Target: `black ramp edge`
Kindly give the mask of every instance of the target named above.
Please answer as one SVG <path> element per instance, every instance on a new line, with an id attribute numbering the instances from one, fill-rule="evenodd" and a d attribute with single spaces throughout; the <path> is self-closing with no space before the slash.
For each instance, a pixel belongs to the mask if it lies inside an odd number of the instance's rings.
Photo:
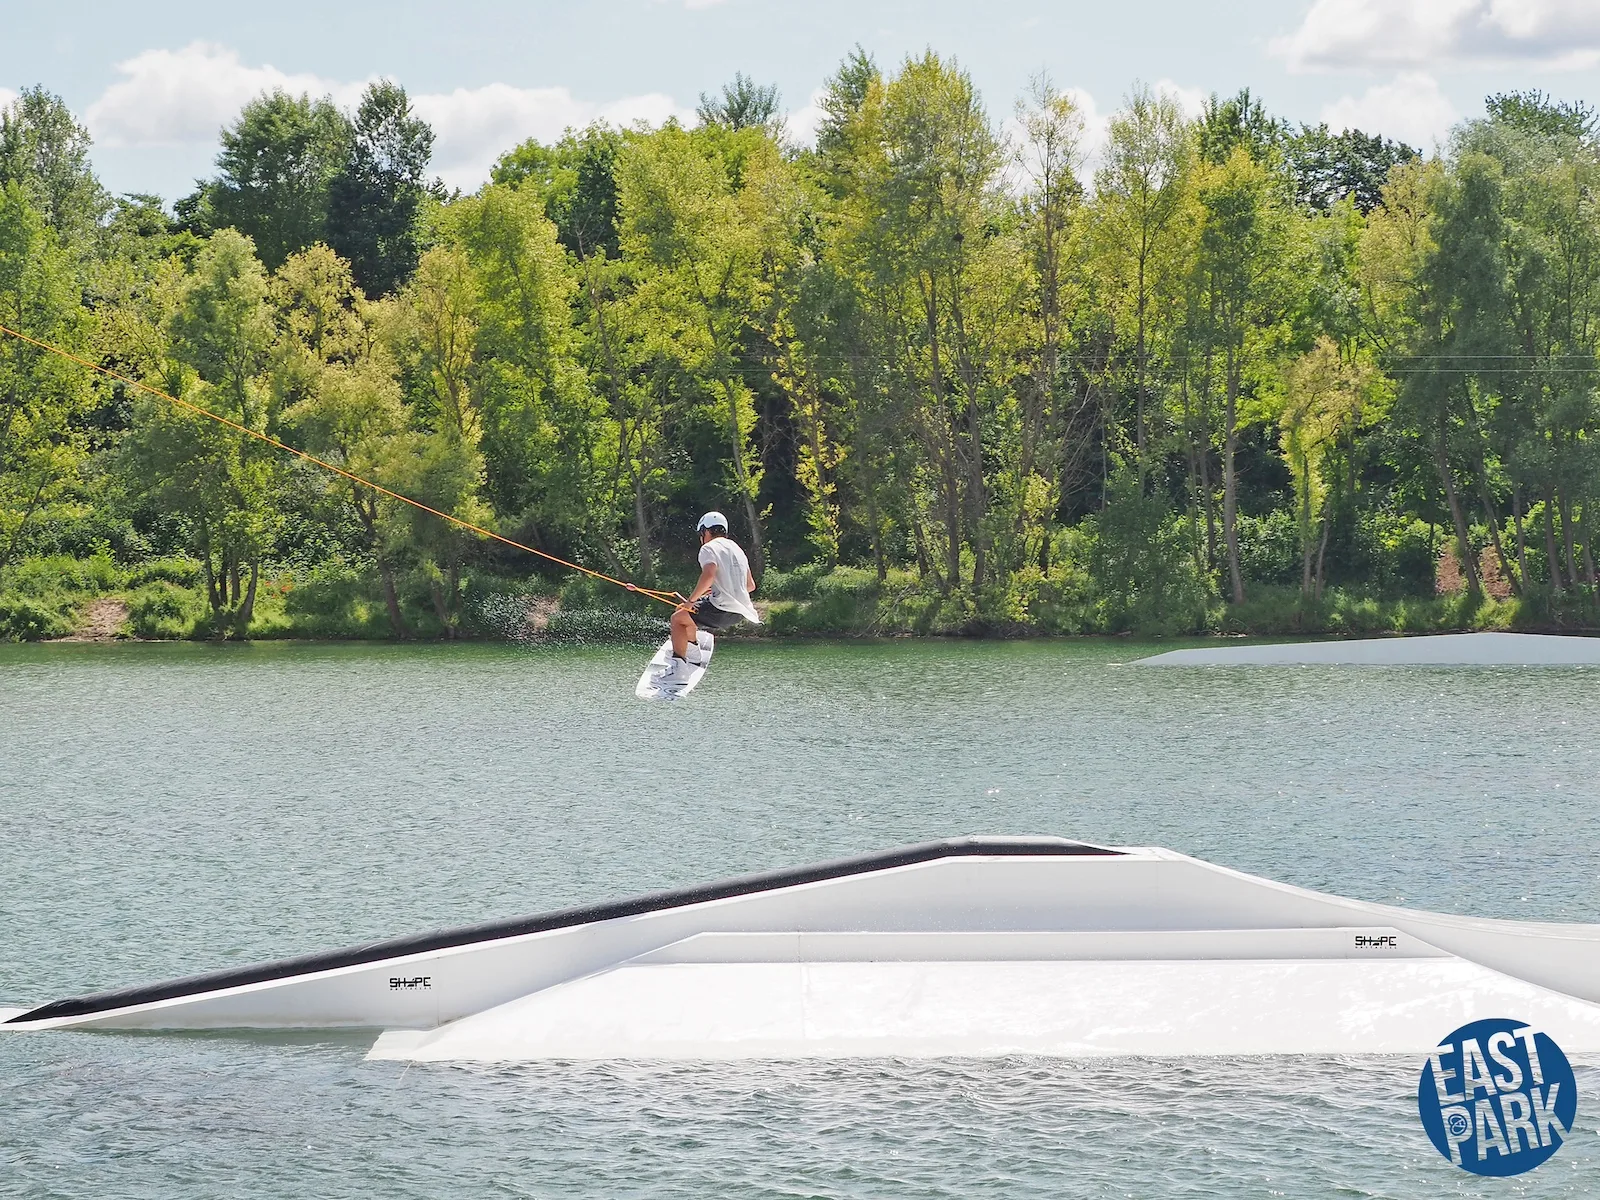
<path id="1" fill-rule="evenodd" d="M 679 889 L 666 890 L 617 901 L 574 907 L 537 915 L 486 922 L 144 985 L 53 1001 L 12 1018 L 10 1024 L 87 1015 L 225 989 L 349 967 L 606 920 L 691 905 L 953 857 L 1034 856 L 1116 856 L 1121 851 L 1060 838 L 1002 838 L 977 836 L 929 842 L 809 865 L 761 872 Z"/>

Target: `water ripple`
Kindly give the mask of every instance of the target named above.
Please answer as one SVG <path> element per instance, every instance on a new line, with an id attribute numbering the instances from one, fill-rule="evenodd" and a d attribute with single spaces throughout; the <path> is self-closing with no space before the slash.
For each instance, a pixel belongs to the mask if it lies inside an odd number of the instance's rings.
<path id="1" fill-rule="evenodd" d="M 0 1003 L 15 1003 L 942 836 L 970 832 L 1049 832 L 1114 843 L 1162 844 L 1248 871 L 1368 899 L 1509 917 L 1600 921 L 1600 673 L 1554 671 L 1125 669 L 1135 650 L 1116 644 L 726 645 L 694 704 L 650 707 L 631 700 L 639 652 L 569 648 L 256 646 L 0 647 Z M 65 1034 L 0 1038 L 0 1197 L 885 1197 L 1062 1196 L 1285 1197 L 1582 1196 L 1600 1193 L 1600 1154 L 1587 1098 L 1570 1144 L 1531 1177 L 1484 1183 L 1447 1166 L 1426 1142 L 1415 1114 L 1416 1063 L 1387 1059 L 1288 1059 L 425 1067 L 362 1061 L 371 1036 L 175 1037 Z M 1580 1096 L 1595 1096 L 1600 1070 L 1582 1067 Z"/>

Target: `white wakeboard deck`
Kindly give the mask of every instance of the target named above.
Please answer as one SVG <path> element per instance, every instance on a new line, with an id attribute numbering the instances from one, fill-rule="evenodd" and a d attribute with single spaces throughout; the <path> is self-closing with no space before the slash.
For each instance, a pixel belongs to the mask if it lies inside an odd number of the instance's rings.
<path id="1" fill-rule="evenodd" d="M 662 645 L 647 665 L 636 686 L 636 698 L 654 700 L 679 700 L 693 691 L 703 677 L 714 652 L 714 637 L 706 631 L 699 631 L 699 643 L 703 657 L 700 663 L 692 664 L 671 683 L 663 684 L 660 679 L 672 664 L 672 646 L 670 636 Z"/>

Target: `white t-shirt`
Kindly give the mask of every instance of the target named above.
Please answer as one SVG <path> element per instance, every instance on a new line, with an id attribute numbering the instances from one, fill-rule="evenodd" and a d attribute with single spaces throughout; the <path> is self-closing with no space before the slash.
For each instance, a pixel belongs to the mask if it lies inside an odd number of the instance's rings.
<path id="1" fill-rule="evenodd" d="M 748 558 L 737 544 L 725 536 L 719 536 L 705 543 L 699 550 L 698 561 L 702 567 L 714 563 L 717 569 L 709 595 L 711 603 L 721 609 L 739 614 L 752 623 L 759 624 L 760 619 L 745 585 L 749 570 Z"/>

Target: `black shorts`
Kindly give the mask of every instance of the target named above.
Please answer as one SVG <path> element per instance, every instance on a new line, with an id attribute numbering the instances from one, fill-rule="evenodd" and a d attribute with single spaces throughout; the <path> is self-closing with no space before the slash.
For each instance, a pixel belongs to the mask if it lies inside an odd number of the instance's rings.
<path id="1" fill-rule="evenodd" d="M 700 599 L 691 611 L 691 615 L 697 627 L 715 633 L 723 632 L 744 621 L 742 614 L 715 606 L 708 596 Z"/>

